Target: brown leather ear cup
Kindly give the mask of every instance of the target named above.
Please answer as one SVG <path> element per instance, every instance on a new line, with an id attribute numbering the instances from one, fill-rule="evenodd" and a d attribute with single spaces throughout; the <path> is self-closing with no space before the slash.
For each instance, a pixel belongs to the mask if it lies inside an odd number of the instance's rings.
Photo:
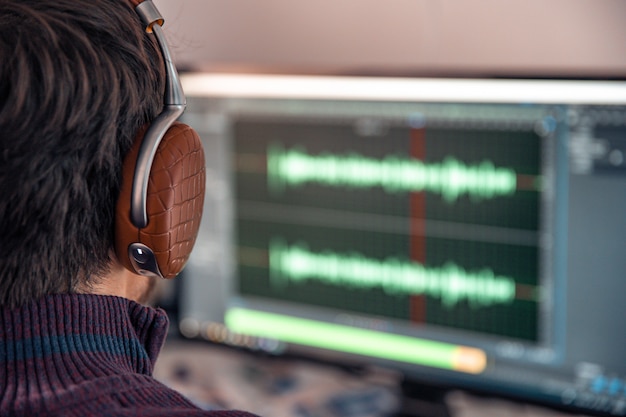
<path id="1" fill-rule="evenodd" d="M 150 171 L 147 200 L 148 225 L 140 229 L 133 224 L 130 218 L 130 206 L 133 177 L 138 151 L 145 128 L 139 133 L 131 150 L 125 158 L 124 163 L 121 193 L 117 204 L 115 234 L 115 243 L 117 256 L 125 267 L 131 271 L 135 271 L 129 259 L 128 248 L 133 243 L 143 243 L 154 252 L 160 272 L 164 278 L 173 278 L 182 270 L 190 255 L 198 233 L 203 209 L 205 189 L 205 159 L 200 138 L 196 132 L 189 126 L 176 122 L 168 130 L 160 144 Z"/>

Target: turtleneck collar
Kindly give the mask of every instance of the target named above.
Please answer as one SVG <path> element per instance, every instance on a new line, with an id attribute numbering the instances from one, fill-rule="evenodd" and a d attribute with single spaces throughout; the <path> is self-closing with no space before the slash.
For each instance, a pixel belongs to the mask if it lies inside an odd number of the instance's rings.
<path id="1" fill-rule="evenodd" d="M 0 309 L 0 393 L 0 403 L 12 400 L 6 396 L 12 391 L 14 395 L 40 396 L 53 395 L 55 391 L 77 385 L 86 380 L 106 376 L 136 374 L 151 375 L 154 363 L 166 337 L 168 322 L 165 311 L 144 306 L 121 297 L 92 295 L 51 295 L 17 309 Z"/>

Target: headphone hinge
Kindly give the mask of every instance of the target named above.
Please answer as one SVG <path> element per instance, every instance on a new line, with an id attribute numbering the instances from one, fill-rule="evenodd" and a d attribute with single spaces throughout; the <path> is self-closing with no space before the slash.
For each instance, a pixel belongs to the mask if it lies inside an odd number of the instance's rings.
<path id="1" fill-rule="evenodd" d="M 145 26 L 146 32 L 151 33 L 155 24 L 162 26 L 164 22 L 164 20 L 162 16 L 156 7 L 151 0 L 145 0 L 136 7 L 135 10 L 137 12 Z"/>

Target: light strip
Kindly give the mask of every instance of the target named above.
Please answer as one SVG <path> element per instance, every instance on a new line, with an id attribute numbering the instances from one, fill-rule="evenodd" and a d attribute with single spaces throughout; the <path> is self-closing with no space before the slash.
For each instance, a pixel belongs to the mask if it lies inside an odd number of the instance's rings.
<path id="1" fill-rule="evenodd" d="M 463 79 L 346 77 L 330 76 L 262 75 L 189 73 L 181 76 L 183 86 L 188 97 L 230 97 L 350 100 L 402 101 L 491 103 L 586 104 L 611 105 L 609 104 L 626 104 L 626 82 L 618 81 L 532 80 L 495 80 Z"/>

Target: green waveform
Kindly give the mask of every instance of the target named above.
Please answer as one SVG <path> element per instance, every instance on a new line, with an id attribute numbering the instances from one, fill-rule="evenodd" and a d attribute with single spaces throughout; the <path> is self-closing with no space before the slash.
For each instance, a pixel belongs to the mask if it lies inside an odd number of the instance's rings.
<path id="1" fill-rule="evenodd" d="M 454 202 L 462 195 L 466 194 L 475 199 L 485 199 L 515 194 L 517 182 L 516 172 L 512 169 L 497 167 L 491 162 L 486 160 L 477 164 L 468 165 L 452 157 L 446 157 L 442 162 L 428 163 L 413 158 L 389 155 L 381 159 L 370 158 L 354 153 L 339 155 L 329 153 L 309 154 L 303 146 L 286 150 L 281 145 L 273 144 L 268 147 L 267 156 L 268 186 L 271 192 L 280 193 L 288 186 L 299 186 L 309 183 L 314 183 L 332 187 L 365 188 L 380 187 L 389 193 L 426 191 L 440 194 L 448 202 Z"/>
<path id="2" fill-rule="evenodd" d="M 273 239 L 270 243 L 269 253 L 270 263 L 270 276 L 272 284 L 277 287 L 285 286 L 288 282 L 299 283 L 314 281 L 341 287 L 366 289 L 380 288 L 390 295 L 425 295 L 439 299 L 444 306 L 451 307 L 466 299 L 470 307 L 475 308 L 497 304 L 511 304 L 515 297 L 516 283 L 511 277 L 495 275 L 493 271 L 487 268 L 477 271 L 468 272 L 450 261 L 441 267 L 429 268 L 419 263 L 392 258 L 381 260 L 368 258 L 358 253 L 343 254 L 326 251 L 319 253 L 311 252 L 305 244 L 288 245 L 281 239 Z"/>

